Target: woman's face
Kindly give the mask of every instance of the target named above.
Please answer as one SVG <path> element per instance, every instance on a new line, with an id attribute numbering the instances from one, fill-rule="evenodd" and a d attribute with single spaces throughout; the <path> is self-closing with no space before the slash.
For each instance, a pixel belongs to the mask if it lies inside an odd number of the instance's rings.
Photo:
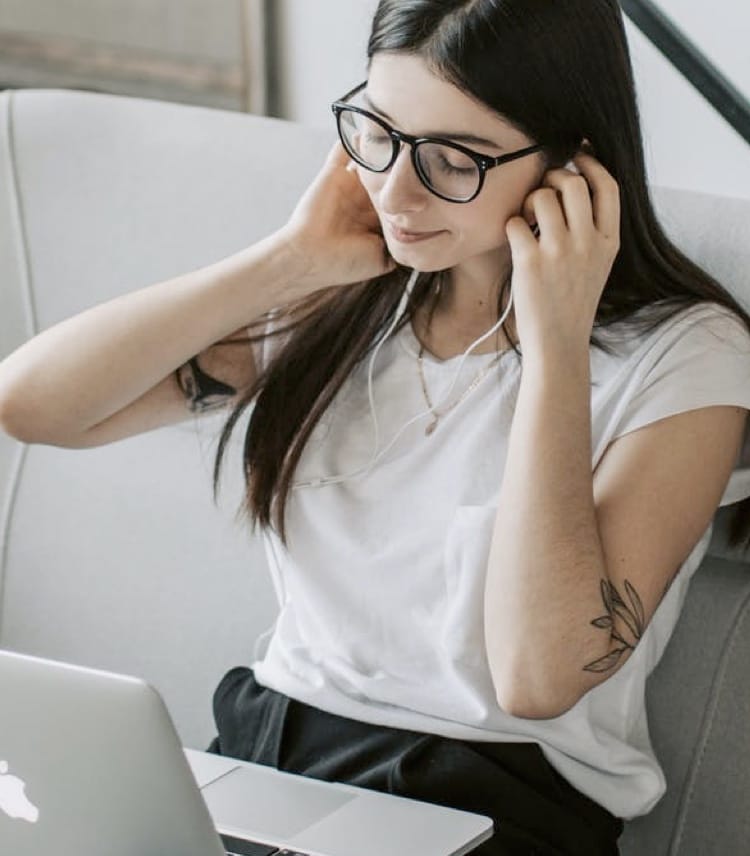
<path id="1" fill-rule="evenodd" d="M 358 166 L 358 175 L 380 219 L 388 248 L 395 261 L 424 272 L 463 266 L 476 280 L 497 276 L 498 266 L 507 265 L 509 253 L 504 227 L 510 217 L 519 213 L 524 199 L 538 185 L 544 170 L 542 154 L 536 153 L 488 170 L 480 195 L 468 203 L 451 203 L 433 194 L 422 184 L 413 168 L 409 146 L 404 143 L 396 161 L 386 173 L 376 173 Z M 365 105 L 396 129 L 417 136 L 438 136 L 451 139 L 451 134 L 469 133 L 488 140 L 493 144 L 462 143 L 481 154 L 497 156 L 524 148 L 536 142 L 451 84 L 435 76 L 420 57 L 406 54 L 377 53 L 371 60 L 367 87 L 364 91 Z M 439 232 L 435 236 L 415 242 L 401 242 L 391 229 L 391 224 L 413 232 Z"/>

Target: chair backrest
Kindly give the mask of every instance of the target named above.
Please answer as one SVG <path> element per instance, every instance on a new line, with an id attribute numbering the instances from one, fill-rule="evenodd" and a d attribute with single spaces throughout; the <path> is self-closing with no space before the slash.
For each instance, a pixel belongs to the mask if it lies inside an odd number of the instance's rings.
<path id="1" fill-rule="evenodd" d="M 628 822 L 622 840 L 622 855 L 659 854 L 678 856 L 750 852 L 750 823 L 746 809 L 750 804 L 750 730 L 747 726 L 750 709 L 750 673 L 747 668 L 750 645 L 750 568 L 746 551 L 727 545 L 727 527 L 735 506 L 729 506 L 718 510 L 707 557 L 693 579 L 680 619 L 662 659 L 647 683 L 647 704 L 652 742 L 666 774 L 667 792 L 649 815 Z M 726 287 L 746 311 L 750 311 L 750 200 L 720 197 L 666 188 L 654 188 L 653 196 L 659 219 L 676 245 Z"/>
<path id="2" fill-rule="evenodd" d="M 0 432 L 0 517 L 3 545 L 0 572 L 0 645 L 18 650 L 141 675 L 161 689 L 186 745 L 205 748 L 214 733 L 210 694 L 224 670 L 251 659 L 254 640 L 275 618 L 276 604 L 261 545 L 231 521 L 241 494 L 239 442 L 231 443 L 218 509 L 211 497 L 211 468 L 222 417 L 205 415 L 199 420 L 157 430 L 110 445 L 79 451 L 36 445 L 26 447 Z M 283 121 L 220 110 L 103 94 L 65 90 L 24 90 L 0 92 L 0 358 L 37 332 L 92 305 L 210 263 L 241 249 L 281 226 L 321 164 L 335 136 Z"/>
<path id="3" fill-rule="evenodd" d="M 217 509 L 210 497 L 211 466 L 221 417 L 203 417 L 201 421 L 158 430 L 111 445 L 83 451 L 23 445 L 0 433 L 0 646 L 144 676 L 164 693 L 185 745 L 203 748 L 214 734 L 209 700 L 214 686 L 227 667 L 250 661 L 254 640 L 275 618 L 275 602 L 260 545 L 230 522 L 241 494 L 238 442 L 231 445 L 222 500 Z M 99 302 L 207 264 L 241 248 L 281 226 L 319 167 L 335 135 L 292 123 L 212 109 L 63 89 L 0 92 L 0 358 L 38 331 Z M 727 550 L 718 524 L 710 555 L 695 576 L 676 632 L 647 687 L 653 745 L 665 768 L 669 790 L 651 814 L 628 823 L 621 845 L 624 855 L 747 853 L 750 755 L 750 678 L 746 665 L 750 658 L 750 570 L 737 554 Z M 653 195 L 666 230 L 687 253 L 710 270 L 746 307 L 750 306 L 750 202 L 660 188 Z"/>

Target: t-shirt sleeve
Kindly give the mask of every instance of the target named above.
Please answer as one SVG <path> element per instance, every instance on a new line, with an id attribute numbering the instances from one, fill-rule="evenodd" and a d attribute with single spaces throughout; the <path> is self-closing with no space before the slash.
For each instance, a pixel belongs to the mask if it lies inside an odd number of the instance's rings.
<path id="1" fill-rule="evenodd" d="M 653 332 L 640 360 L 633 367 L 628 387 L 632 392 L 622 412 L 613 435 L 614 439 L 658 420 L 690 410 L 717 405 L 734 405 L 750 411 L 750 335 L 743 321 L 728 309 L 717 304 L 700 304 L 666 322 L 664 328 Z M 726 505 L 750 496 L 750 430 L 746 426 L 745 439 L 720 505 Z"/>

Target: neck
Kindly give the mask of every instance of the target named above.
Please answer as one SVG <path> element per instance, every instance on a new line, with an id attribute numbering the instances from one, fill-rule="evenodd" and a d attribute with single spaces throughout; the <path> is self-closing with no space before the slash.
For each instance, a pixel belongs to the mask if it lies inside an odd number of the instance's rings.
<path id="1" fill-rule="evenodd" d="M 489 286 L 485 283 L 460 283 L 450 277 L 446 278 L 435 300 L 430 316 L 435 323 L 460 335 L 479 335 L 494 326 L 498 319 L 498 299 L 504 284 L 510 275 L 509 271 Z M 512 307 L 504 323 L 515 336 L 514 310 Z M 506 310 L 511 290 L 506 286 L 500 310 L 500 316 Z"/>
<path id="2" fill-rule="evenodd" d="M 439 294 L 421 306 L 415 314 L 413 328 L 424 347 L 434 355 L 444 359 L 463 353 L 472 343 L 496 324 L 498 319 L 497 310 L 498 290 L 481 302 L 464 301 L 459 310 L 443 285 Z M 477 354 L 501 351 L 511 347 L 510 339 L 505 334 L 504 327 L 508 329 L 512 337 L 516 339 L 513 310 L 511 309 L 503 324 L 487 339 L 471 352 Z M 503 300 L 503 311 L 507 305 L 508 295 Z"/>

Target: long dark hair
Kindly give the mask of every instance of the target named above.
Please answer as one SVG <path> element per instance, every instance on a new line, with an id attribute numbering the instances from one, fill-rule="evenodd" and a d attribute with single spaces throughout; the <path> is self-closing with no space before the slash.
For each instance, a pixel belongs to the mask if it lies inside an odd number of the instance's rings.
<path id="1" fill-rule="evenodd" d="M 589 140 L 598 159 L 618 182 L 621 194 L 621 247 L 597 309 L 590 345 L 610 352 L 596 330 L 621 321 L 646 333 L 685 308 L 704 301 L 723 305 L 741 318 L 750 333 L 750 317 L 727 291 L 672 244 L 658 224 L 649 195 L 632 70 L 621 12 L 616 0 L 381 0 L 374 14 L 367 50 L 368 66 L 376 53 L 387 51 L 419 55 L 435 74 L 476 98 L 543 146 L 548 167 L 561 166 L 573 156 L 583 137 Z M 273 526 L 287 544 L 284 511 L 294 471 L 311 432 L 352 370 L 370 353 L 394 318 L 410 269 L 398 265 L 395 270 L 370 280 L 324 290 L 277 310 L 275 335 L 288 334 L 288 338 L 233 410 L 220 435 L 214 469 L 214 495 L 216 499 L 224 450 L 242 412 L 255 402 L 244 440 L 243 460 L 246 494 L 238 513 L 252 525 Z M 408 322 L 419 305 L 432 300 L 444 271 L 420 273 L 394 333 Z M 729 529 L 729 544 L 750 543 L 750 498 L 738 504 Z M 497 313 L 499 319 L 509 281 L 499 290 Z M 503 328 L 520 359 L 517 343 L 504 323 Z M 252 324 L 263 327 L 271 316 L 267 312 Z M 246 340 L 254 342 L 265 337 L 262 332 Z"/>

